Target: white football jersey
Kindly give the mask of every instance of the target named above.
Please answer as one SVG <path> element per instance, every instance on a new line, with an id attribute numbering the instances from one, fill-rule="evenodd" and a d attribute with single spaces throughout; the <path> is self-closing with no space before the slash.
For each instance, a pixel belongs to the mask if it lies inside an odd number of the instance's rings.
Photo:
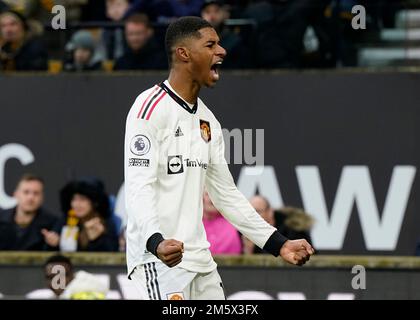
<path id="1" fill-rule="evenodd" d="M 147 251 L 146 244 L 149 237 L 156 233 L 161 233 L 165 239 L 175 239 L 184 243 L 184 252 L 182 262 L 177 266 L 193 272 L 209 272 L 215 269 L 216 265 L 211 255 L 202 220 L 203 210 L 203 192 L 205 186 L 212 201 L 225 218 L 229 221 L 243 234 L 262 249 L 276 229 L 262 219 L 236 187 L 224 157 L 224 142 L 220 124 L 212 113 L 200 99 L 193 105 L 189 105 L 178 96 L 171 87 L 168 81 L 165 82 L 145 91 L 138 96 L 129 112 L 126 123 L 125 144 L 125 170 L 126 206 L 128 218 L 127 229 L 127 257 L 128 273 L 130 274 L 136 266 L 158 260 L 153 254 Z"/>

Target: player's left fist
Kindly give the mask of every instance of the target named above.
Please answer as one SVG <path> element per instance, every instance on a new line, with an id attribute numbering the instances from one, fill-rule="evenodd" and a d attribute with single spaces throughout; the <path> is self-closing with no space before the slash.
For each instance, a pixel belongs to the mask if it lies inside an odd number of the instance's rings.
<path id="1" fill-rule="evenodd" d="M 297 240 L 287 240 L 283 245 L 280 250 L 280 256 L 286 261 L 291 264 L 301 266 L 309 260 L 311 255 L 313 255 L 315 251 L 311 245 L 304 239 Z"/>

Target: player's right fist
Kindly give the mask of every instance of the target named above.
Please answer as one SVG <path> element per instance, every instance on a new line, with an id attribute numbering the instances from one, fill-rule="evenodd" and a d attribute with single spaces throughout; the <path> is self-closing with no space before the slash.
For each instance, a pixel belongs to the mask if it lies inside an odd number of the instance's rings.
<path id="1" fill-rule="evenodd" d="M 158 246 L 156 251 L 157 253 L 158 258 L 169 267 L 173 267 L 180 263 L 182 260 L 182 254 L 184 251 L 184 247 L 182 242 L 172 239 L 166 239 L 168 240 L 163 240 Z"/>

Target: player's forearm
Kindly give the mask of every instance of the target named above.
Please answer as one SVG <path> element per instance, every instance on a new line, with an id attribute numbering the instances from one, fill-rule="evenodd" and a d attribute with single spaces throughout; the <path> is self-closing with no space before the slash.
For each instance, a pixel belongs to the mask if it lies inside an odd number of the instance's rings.
<path id="1" fill-rule="evenodd" d="M 146 241 L 155 233 L 162 233 L 158 218 L 156 206 L 156 197 L 154 188 L 150 185 L 146 185 L 139 183 L 130 184 L 130 180 L 126 180 L 126 196 L 127 214 L 132 227 L 140 230 Z"/>

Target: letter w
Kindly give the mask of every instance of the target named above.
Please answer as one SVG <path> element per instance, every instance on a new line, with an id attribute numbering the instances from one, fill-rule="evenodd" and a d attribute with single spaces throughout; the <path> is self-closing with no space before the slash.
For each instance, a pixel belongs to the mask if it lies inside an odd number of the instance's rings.
<path id="1" fill-rule="evenodd" d="M 330 217 L 327 211 L 322 185 L 318 168 L 313 166 L 298 166 L 296 170 L 303 203 L 306 210 L 313 215 L 316 221 L 311 234 L 315 248 L 327 250 L 340 250 L 343 244 L 354 203 L 357 209 L 367 250 L 395 250 L 412 185 L 416 172 L 416 168 L 412 166 L 396 166 L 393 171 L 384 207 L 383 213 L 380 218 L 371 181 L 369 170 L 367 166 L 344 166 Z"/>

